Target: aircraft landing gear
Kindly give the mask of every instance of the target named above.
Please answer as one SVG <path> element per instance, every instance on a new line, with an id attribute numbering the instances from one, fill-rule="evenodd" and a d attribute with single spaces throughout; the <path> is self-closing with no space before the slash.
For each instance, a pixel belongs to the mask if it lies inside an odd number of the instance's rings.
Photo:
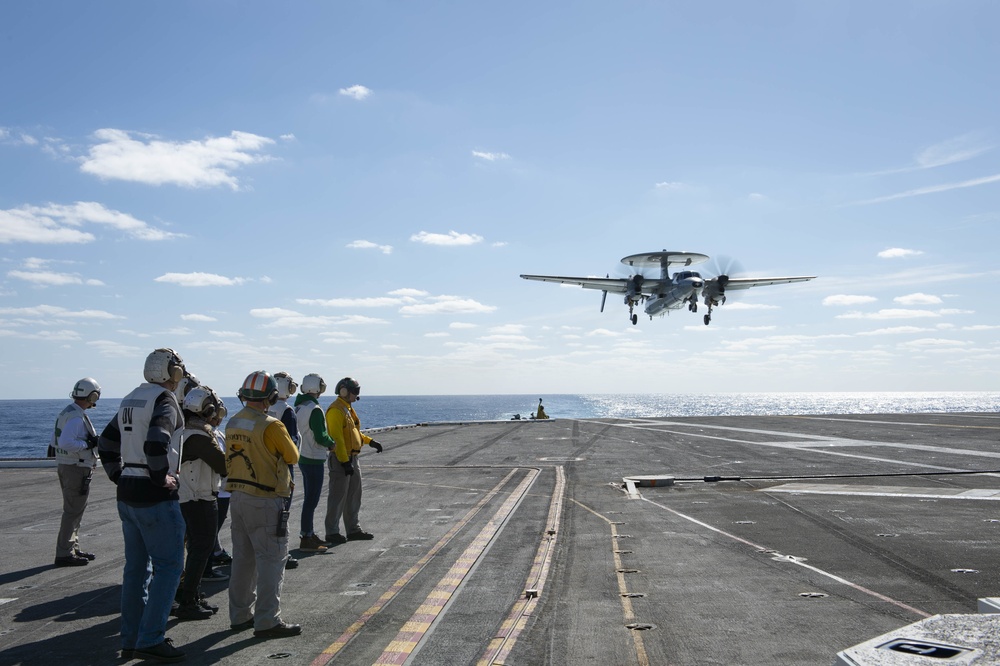
<path id="1" fill-rule="evenodd" d="M 703 319 L 706 326 L 710 324 L 711 318 L 709 314 L 705 314 Z"/>
<path id="2" fill-rule="evenodd" d="M 697 301 L 693 300 L 689 302 L 689 311 L 692 312 L 697 312 L 698 306 Z"/>
<path id="3" fill-rule="evenodd" d="M 633 325 L 636 325 L 637 323 L 638 318 L 636 314 L 632 314 L 631 317 L 631 321 Z"/>

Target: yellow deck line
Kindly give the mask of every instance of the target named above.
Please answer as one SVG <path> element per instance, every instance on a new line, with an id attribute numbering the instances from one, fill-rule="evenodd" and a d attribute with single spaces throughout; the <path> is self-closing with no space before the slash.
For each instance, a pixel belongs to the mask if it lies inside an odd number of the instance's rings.
<path id="1" fill-rule="evenodd" d="M 526 580 L 524 595 L 516 601 L 497 634 L 490 642 L 485 652 L 478 662 L 476 666 L 501 666 L 505 663 L 539 600 L 545 584 L 554 552 L 560 524 L 565 486 L 565 468 L 559 465 L 556 469 L 556 481 L 551 501 L 545 530 Z M 533 594 L 528 594 L 527 590 L 534 590 Z"/>
<path id="2" fill-rule="evenodd" d="M 409 658 L 432 625 L 440 616 L 447 604 L 442 597 L 450 601 L 457 589 L 503 526 L 539 474 L 538 470 L 533 469 L 512 493 L 458 559 L 449 571 L 401 630 L 372 666 L 397 666 L 404 663 Z"/>
<path id="3" fill-rule="evenodd" d="M 624 574 L 619 571 L 623 569 L 619 551 L 617 524 L 598 512 L 577 500 L 573 499 L 574 503 L 606 522 L 610 526 L 611 536 L 611 545 L 617 577 L 618 584 L 624 619 L 624 624 L 628 624 L 636 620 L 630 597 L 627 596 L 629 592 Z M 638 666 L 649 666 L 649 660 L 644 645 L 641 632 L 632 630 L 631 634 L 633 641 Z"/>
<path id="4" fill-rule="evenodd" d="M 310 666 L 322 666 L 326 664 L 350 642 L 363 628 L 367 623 L 395 598 L 416 575 L 433 559 L 435 555 L 455 537 L 460 530 L 472 520 L 500 491 L 516 473 L 517 469 L 512 470 L 473 507 L 412 567 L 383 593 L 374 605 L 368 609 L 335 641 L 313 660 Z"/>

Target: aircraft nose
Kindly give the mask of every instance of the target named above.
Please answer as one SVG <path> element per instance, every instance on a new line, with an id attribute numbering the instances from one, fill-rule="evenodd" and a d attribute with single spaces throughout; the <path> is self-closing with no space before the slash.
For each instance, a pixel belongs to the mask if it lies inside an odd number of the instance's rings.
<path id="1" fill-rule="evenodd" d="M 697 288 L 701 288 L 704 284 L 705 283 L 701 280 L 692 280 L 691 283 L 692 287 Z"/>

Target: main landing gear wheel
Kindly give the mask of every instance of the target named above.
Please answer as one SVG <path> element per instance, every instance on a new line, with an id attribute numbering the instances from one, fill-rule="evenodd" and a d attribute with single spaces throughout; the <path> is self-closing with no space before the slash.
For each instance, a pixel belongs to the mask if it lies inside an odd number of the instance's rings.
<path id="1" fill-rule="evenodd" d="M 704 323 L 706 326 L 710 324 L 711 319 L 710 315 L 706 314 L 705 316 L 704 314 Z"/>
<path id="2" fill-rule="evenodd" d="M 636 325 L 637 323 L 638 318 L 637 314 L 633 314 L 631 317 L 631 321 L 633 325 Z"/>

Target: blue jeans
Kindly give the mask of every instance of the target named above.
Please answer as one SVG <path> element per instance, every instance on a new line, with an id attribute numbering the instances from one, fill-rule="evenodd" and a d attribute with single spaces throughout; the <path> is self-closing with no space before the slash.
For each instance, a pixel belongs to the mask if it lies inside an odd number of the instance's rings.
<path id="1" fill-rule="evenodd" d="M 314 512 L 321 498 L 325 474 L 323 464 L 304 464 L 300 463 L 299 468 L 301 473 L 304 490 L 300 529 L 301 536 L 314 535 Z"/>
<path id="2" fill-rule="evenodd" d="M 121 605 L 122 620 L 121 625 L 122 647 L 139 649 L 158 645 L 164 641 L 167 621 L 178 585 L 183 565 L 185 524 L 177 501 L 168 501 L 141 507 L 118 501 L 117 505 L 122 524 L 125 552 Z"/>

